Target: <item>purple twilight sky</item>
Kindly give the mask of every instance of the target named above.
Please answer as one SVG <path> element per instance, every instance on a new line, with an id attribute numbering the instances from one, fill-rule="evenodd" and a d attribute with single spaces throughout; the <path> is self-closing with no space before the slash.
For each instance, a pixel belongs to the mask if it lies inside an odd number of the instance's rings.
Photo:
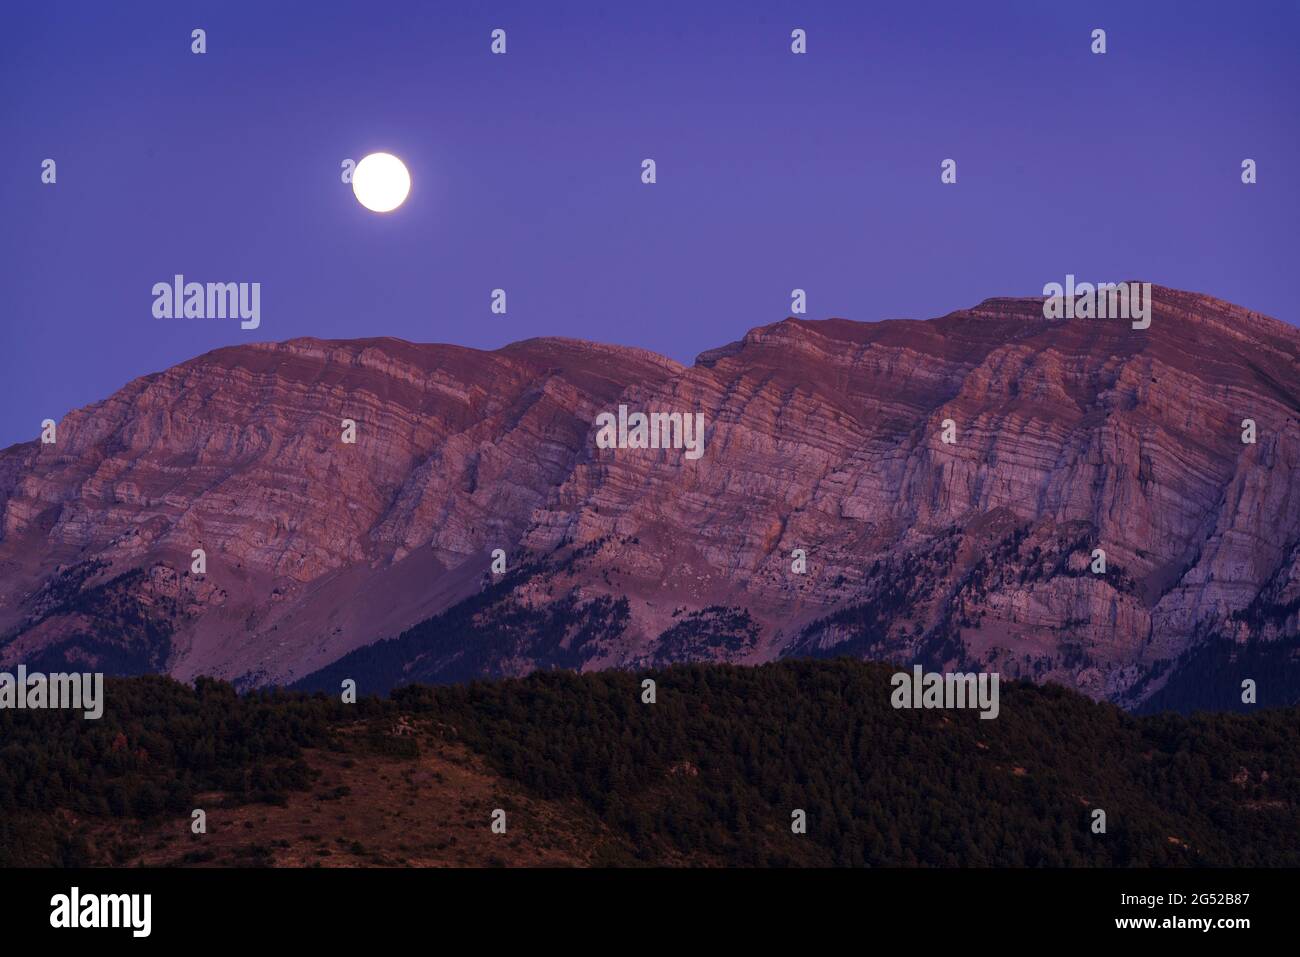
<path id="1" fill-rule="evenodd" d="M 489 348 L 532 336 L 564 335 L 646 347 L 683 360 L 789 314 L 791 288 L 807 289 L 809 318 L 933 317 L 995 295 L 1038 295 L 1047 281 L 1140 279 L 1200 291 L 1294 322 L 1300 178 L 1289 165 L 1300 153 L 1300 5 L 1295 2 L 689 3 L 52 3 L 10 5 L 0 37 L 0 379 L 0 446 L 36 438 L 41 420 L 105 397 L 129 380 L 222 345 L 297 337 L 392 336 Z M 261 328 L 245 332 L 232 320 L 154 319 L 151 287 L 179 272 L 191 280 L 261 282 Z M 407 204 L 387 216 L 365 211 L 340 179 L 340 162 L 382 149 L 403 158 L 414 180 Z M 492 288 L 508 290 L 508 315 L 489 312 Z M 940 184 L 940 161 L 958 160 L 958 184 Z M 490 32 L 507 29 L 507 55 L 490 54 Z M 808 54 L 791 54 L 790 31 L 807 30 Z M 1255 158 L 1260 182 L 1242 185 L 1240 162 Z M 207 30 L 207 54 L 190 53 L 192 28 Z M 1090 32 L 1106 29 L 1108 53 L 1090 53 Z M 640 183 L 644 157 L 657 160 L 658 183 Z M 57 160 L 57 184 L 41 183 L 43 159 Z"/>

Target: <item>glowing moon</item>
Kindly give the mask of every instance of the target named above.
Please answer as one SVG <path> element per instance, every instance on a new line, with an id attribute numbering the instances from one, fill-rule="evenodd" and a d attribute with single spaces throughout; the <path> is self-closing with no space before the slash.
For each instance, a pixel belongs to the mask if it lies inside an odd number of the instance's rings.
<path id="1" fill-rule="evenodd" d="M 411 182 L 409 173 L 400 159 L 388 153 L 374 153 L 366 156 L 357 164 L 353 172 L 352 181 L 354 193 L 358 201 L 368 209 L 377 212 L 389 212 L 402 204 L 409 194 Z"/>

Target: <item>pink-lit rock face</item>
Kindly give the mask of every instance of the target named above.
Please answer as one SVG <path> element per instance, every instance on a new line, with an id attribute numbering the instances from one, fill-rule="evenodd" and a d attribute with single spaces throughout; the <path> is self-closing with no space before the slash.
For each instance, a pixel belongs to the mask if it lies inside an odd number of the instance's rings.
<path id="1" fill-rule="evenodd" d="M 141 380 L 59 422 L 57 445 L 24 444 L 0 452 L 0 663 L 58 660 L 264 683 L 291 681 L 446 609 L 490 583 L 490 552 L 503 548 L 510 568 L 544 562 L 512 588 L 511 608 L 626 598 L 625 615 L 567 664 L 588 669 L 699 657 L 754 663 L 787 654 L 849 653 L 907 661 L 919 655 L 1065 683 L 1116 701 L 1157 666 L 1207 636 L 1272 639 L 1300 632 L 1300 330 L 1212 298 L 1156 287 L 1149 330 L 1116 320 L 1045 321 L 1040 299 L 995 299 L 932 321 L 782 321 L 701 356 L 690 368 L 639 350 L 561 339 L 533 339 L 490 352 L 385 339 L 292 342 L 221 349 Z M 594 419 L 618 408 L 704 413 L 705 452 L 692 462 L 678 449 L 597 449 Z M 546 649 L 573 636 L 535 635 L 493 660 L 493 672 L 516 673 L 559 660 Z M 724 618 L 710 606 L 747 611 L 749 620 L 716 625 L 736 640 L 688 640 L 679 623 Z M 207 574 L 190 574 L 192 549 L 206 550 Z M 342 419 L 357 422 L 357 443 L 342 443 Z M 791 573 L 793 550 L 806 551 L 807 574 Z M 1106 551 L 1107 574 L 1090 571 L 1095 548 Z M 1242 443 L 1242 419 L 1254 419 L 1258 441 Z M 949 418 L 956 442 L 940 441 Z"/>

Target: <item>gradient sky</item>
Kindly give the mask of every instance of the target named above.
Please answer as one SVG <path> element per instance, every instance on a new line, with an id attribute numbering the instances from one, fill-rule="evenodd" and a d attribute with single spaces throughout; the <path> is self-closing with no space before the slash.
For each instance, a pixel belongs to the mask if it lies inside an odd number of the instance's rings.
<path id="1" fill-rule="evenodd" d="M 995 295 L 1039 295 L 1046 281 L 1142 279 L 1211 294 L 1295 323 L 1300 147 L 1300 3 L 1286 2 L 767 3 L 763 2 L 411 3 L 129 2 L 10 4 L 0 36 L 0 446 L 36 438 L 41 420 L 105 397 L 129 380 L 222 345 L 297 337 L 393 336 L 490 348 L 537 335 L 564 335 L 646 347 L 683 360 L 789 314 L 791 288 L 808 290 L 809 318 L 929 318 Z M 235 320 L 153 319 L 151 286 L 180 272 L 189 280 L 261 282 L 262 327 L 243 332 Z M 388 216 L 366 212 L 340 180 L 340 162 L 380 149 L 400 155 L 414 178 L 408 203 Z M 508 30 L 508 55 L 488 53 L 492 28 Z M 808 30 L 809 54 L 789 53 L 793 27 Z M 492 288 L 508 290 L 508 315 L 489 313 Z M 1259 184 L 1240 184 L 1242 158 L 1259 162 Z M 1089 53 L 1092 28 L 1108 30 L 1108 54 Z M 190 54 L 192 28 L 208 30 L 208 54 Z M 939 163 L 958 160 L 958 185 L 941 185 Z M 57 159 L 58 185 L 40 183 L 41 160 Z M 658 184 L 640 183 L 642 158 L 657 159 Z"/>

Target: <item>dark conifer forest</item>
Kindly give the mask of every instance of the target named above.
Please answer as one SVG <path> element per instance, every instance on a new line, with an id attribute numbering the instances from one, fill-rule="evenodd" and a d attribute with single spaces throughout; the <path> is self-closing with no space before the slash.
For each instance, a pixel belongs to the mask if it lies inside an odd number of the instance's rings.
<path id="1" fill-rule="evenodd" d="M 344 739 L 417 763 L 424 759 L 417 739 L 391 736 L 395 722 L 472 752 L 502 780 L 599 823 L 606 837 L 598 863 L 617 865 L 876 866 L 1300 866 L 1300 709 L 1136 716 L 1052 685 L 1004 684 L 999 717 L 982 721 L 975 710 L 894 710 L 890 704 L 890 666 L 838 658 L 830 661 L 789 660 L 753 668 L 705 665 L 582 674 L 558 671 L 450 686 L 402 685 L 387 698 L 363 697 L 351 706 L 323 693 L 276 691 L 239 695 L 226 683 L 202 678 L 192 687 L 161 676 L 109 680 L 103 719 L 87 722 L 75 711 L 0 711 L 0 865 L 106 863 L 91 856 L 84 836 L 102 824 L 123 818 L 164 828 L 186 828 L 197 794 L 218 792 L 226 805 L 281 804 L 314 786 L 309 753 L 342 748 Z M 807 833 L 792 833 L 792 814 L 805 812 Z M 655 703 L 643 703 L 643 680 L 655 680 Z M 1096 809 L 1105 811 L 1106 833 L 1092 830 Z"/>

